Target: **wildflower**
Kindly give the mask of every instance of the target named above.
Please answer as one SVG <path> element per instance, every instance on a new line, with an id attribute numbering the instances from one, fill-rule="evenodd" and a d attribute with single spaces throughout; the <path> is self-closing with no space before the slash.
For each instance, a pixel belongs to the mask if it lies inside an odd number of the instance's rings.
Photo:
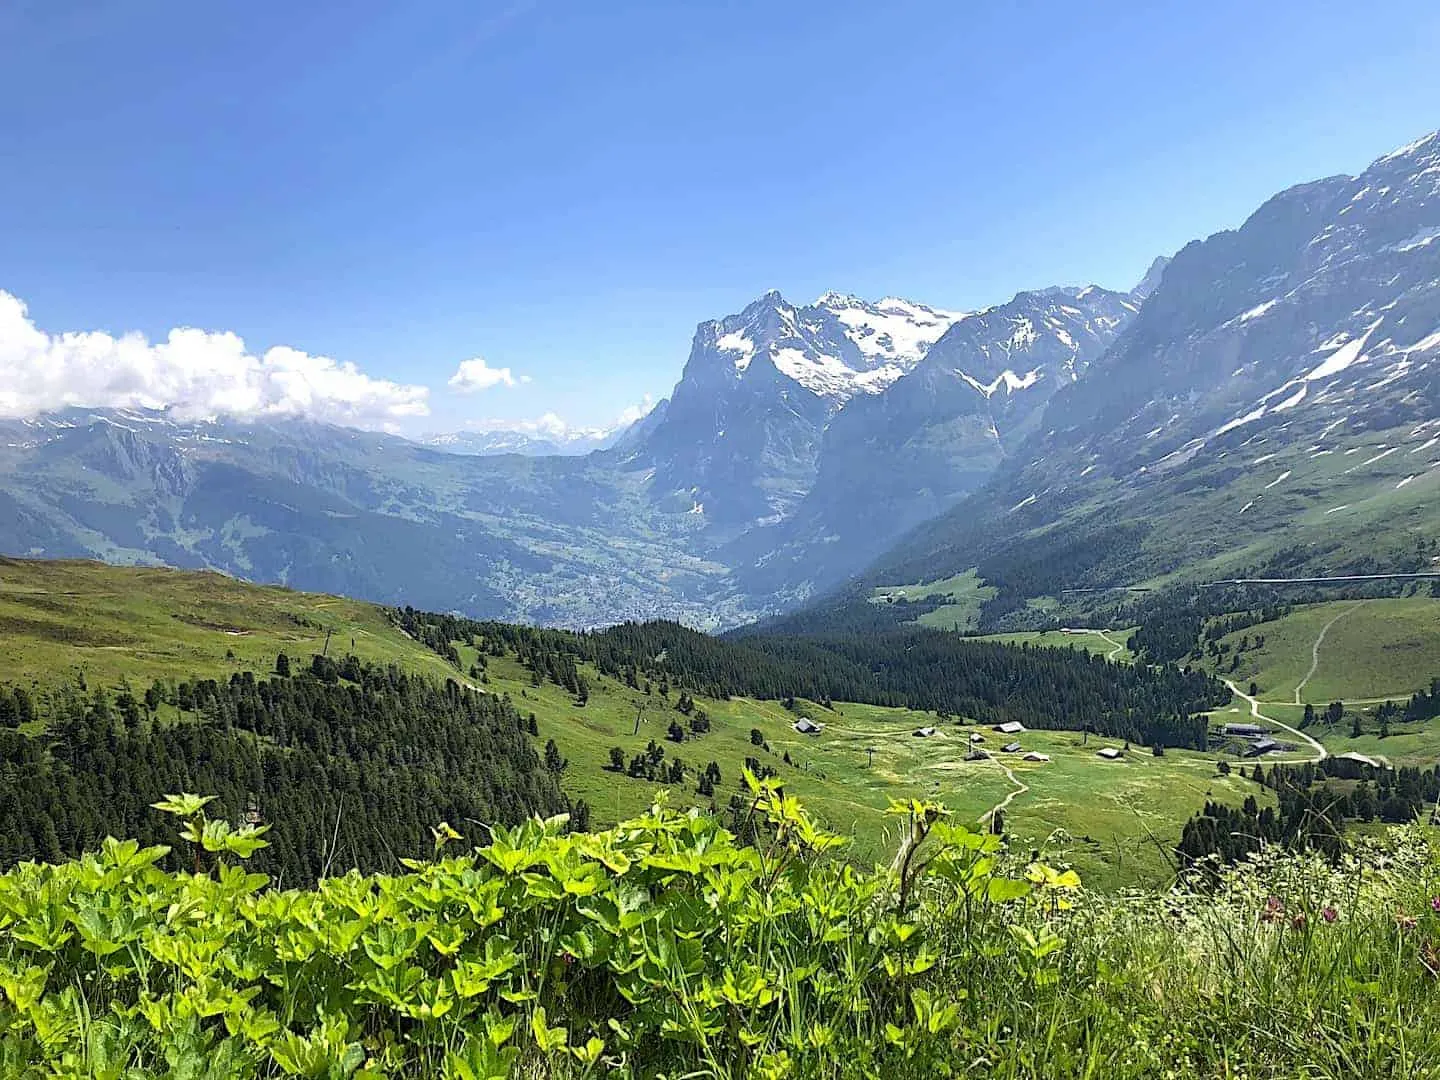
<path id="1" fill-rule="evenodd" d="M 1322 917 L 1326 923 L 1334 923 L 1338 916 L 1337 910 L 1332 906 L 1327 905 L 1322 911 Z"/>
<path id="2" fill-rule="evenodd" d="M 1272 895 L 1267 899 L 1265 907 L 1261 917 L 1263 922 L 1268 923 L 1273 923 L 1279 920 L 1283 914 L 1283 905 L 1280 899 Z"/>
<path id="3" fill-rule="evenodd" d="M 1306 924 L 1306 916 L 1302 913 L 1298 913 L 1293 917 L 1291 925 L 1293 929 L 1297 931 L 1302 930 Z"/>
<path id="4" fill-rule="evenodd" d="M 1440 914 L 1440 896 L 1431 897 L 1430 905 L 1433 911 Z"/>
<path id="5" fill-rule="evenodd" d="M 1418 921 L 1415 916 L 1410 915 L 1402 910 L 1396 912 L 1395 918 L 1396 924 L 1401 930 L 1408 931 L 1415 928 Z"/>
<path id="6" fill-rule="evenodd" d="M 1420 951 L 1420 961 L 1432 977 L 1440 977 L 1440 950 L 1434 941 L 1426 941 Z"/>

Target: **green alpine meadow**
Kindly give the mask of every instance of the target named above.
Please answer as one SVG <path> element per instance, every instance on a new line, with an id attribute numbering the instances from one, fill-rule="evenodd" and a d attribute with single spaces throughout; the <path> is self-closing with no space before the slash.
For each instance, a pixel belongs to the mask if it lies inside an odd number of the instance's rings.
<path id="1" fill-rule="evenodd" d="M 712 638 L 663 622 L 582 634 L 384 608 L 195 573 L 11 560 L 0 566 L 6 650 L 0 665 L 0 852 L 0 1074 L 9 1077 L 427 1077 L 1440 1076 L 1440 845 L 1430 819 L 1440 784 L 1428 754 L 1440 697 L 1388 641 L 1440 630 L 1439 602 L 1426 597 L 1292 604 L 1204 619 L 1185 667 L 1148 657 L 1170 638 L 1135 627 L 984 638 L 922 628 L 887 634 Z M 1292 689 L 1307 677 L 1336 702 L 1297 708 Z M 1280 751 L 1255 756 L 1255 715 L 1285 741 Z"/>

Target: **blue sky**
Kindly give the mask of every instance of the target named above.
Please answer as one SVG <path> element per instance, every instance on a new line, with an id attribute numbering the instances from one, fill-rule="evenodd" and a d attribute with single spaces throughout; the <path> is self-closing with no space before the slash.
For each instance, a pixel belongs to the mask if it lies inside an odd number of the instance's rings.
<path id="1" fill-rule="evenodd" d="M 967 309 L 999 301 L 1021 288 L 1083 281 L 1128 288 L 1155 255 L 1240 221 L 1270 194 L 1301 179 L 1362 169 L 1372 158 L 1440 125 L 1440 7 L 1431 0 L 1389 2 L 1015 3 L 982 5 L 943 0 L 688 3 L 566 0 L 198 4 L 190 0 L 14 0 L 0 7 L 0 288 L 29 305 L 29 321 L 45 331 L 138 331 L 159 340 L 175 325 L 235 332 L 254 354 L 278 345 L 355 364 L 368 377 L 430 387 L 427 416 L 401 409 L 399 423 L 412 431 L 555 412 L 573 424 L 602 424 L 646 394 L 665 395 L 679 375 L 696 322 L 734 311 L 771 286 L 800 301 L 831 289 Z M 479 355 L 514 381 L 461 397 L 445 385 L 460 362 Z"/>

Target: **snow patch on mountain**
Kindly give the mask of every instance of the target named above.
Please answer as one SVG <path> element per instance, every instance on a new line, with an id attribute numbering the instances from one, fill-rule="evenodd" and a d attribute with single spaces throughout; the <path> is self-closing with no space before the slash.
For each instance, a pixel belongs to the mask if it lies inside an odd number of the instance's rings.
<path id="1" fill-rule="evenodd" d="M 1370 336 L 1383 320 L 1377 321 L 1369 327 L 1364 335 L 1342 345 L 1325 361 L 1304 377 L 1306 382 L 1328 378 L 1341 373 L 1360 360 L 1363 349 Z"/>
<path id="2" fill-rule="evenodd" d="M 1276 305 L 1278 301 L 1274 298 L 1250 309 L 1238 317 L 1241 323 L 1248 322 L 1263 315 Z"/>
<path id="3" fill-rule="evenodd" d="M 1408 239 L 1402 242 L 1392 245 L 1390 249 L 1399 253 L 1406 253 L 1424 248 L 1440 239 L 1440 225 L 1420 229 Z"/>
<path id="4" fill-rule="evenodd" d="M 755 355 L 755 346 L 743 332 L 736 330 L 723 335 L 716 340 L 716 347 L 725 352 L 735 354 L 734 365 L 736 372 L 744 372 Z"/>
<path id="5" fill-rule="evenodd" d="M 830 292 L 818 299 L 813 307 L 828 311 L 844 326 L 846 335 L 863 355 L 873 362 L 895 364 L 905 370 L 911 368 L 946 330 L 969 314 L 938 309 L 896 297 L 886 297 L 873 305 L 853 296 Z"/>
<path id="6" fill-rule="evenodd" d="M 1216 435 L 1222 435 L 1237 428 L 1260 419 L 1265 415 L 1267 408 L 1264 404 L 1256 409 L 1242 416 L 1229 421 L 1216 431 Z"/>
<path id="7" fill-rule="evenodd" d="M 1042 378 L 1042 373 L 1034 368 L 1021 377 L 1011 370 L 1007 369 L 989 383 L 983 383 L 966 372 L 957 369 L 956 373 L 979 392 L 988 398 L 993 396 L 1003 385 L 1008 392 L 1018 392 L 1034 385 Z"/>

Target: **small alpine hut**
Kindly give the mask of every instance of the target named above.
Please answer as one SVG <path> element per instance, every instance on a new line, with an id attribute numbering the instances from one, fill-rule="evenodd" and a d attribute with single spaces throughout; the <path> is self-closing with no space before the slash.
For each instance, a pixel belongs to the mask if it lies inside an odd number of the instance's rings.
<path id="1" fill-rule="evenodd" d="M 1097 756 L 1105 760 L 1110 761 L 1120 760 L 1124 754 L 1121 749 L 1113 747 L 1106 747 L 1097 751 Z"/>
<path id="2" fill-rule="evenodd" d="M 1018 741 L 1012 741 L 1001 748 L 1004 753 L 1017 753 L 1021 751 L 1022 747 Z"/>
<path id="3" fill-rule="evenodd" d="M 1252 723 L 1226 723 L 1223 728 L 1223 735 L 1245 738 L 1257 738 L 1269 734 L 1269 729 L 1261 725 Z"/>
<path id="4" fill-rule="evenodd" d="M 1026 730 L 1022 723 L 1018 721 L 1010 721 L 995 726 L 993 730 L 1002 734 L 1010 735 L 1014 735 L 1022 733 Z"/>
<path id="5" fill-rule="evenodd" d="M 1023 760 L 1030 762 L 1047 762 L 1051 759 L 1049 755 L 1038 751 L 1031 751 L 1024 755 Z"/>
<path id="6" fill-rule="evenodd" d="M 932 726 L 925 726 L 915 730 L 912 734 L 916 737 L 923 738 L 928 738 L 937 734 L 936 728 Z"/>
<path id="7" fill-rule="evenodd" d="M 819 735 L 824 729 L 824 725 L 814 721 L 806 717 L 802 717 L 793 724 L 793 729 L 798 733 L 808 735 Z"/>

